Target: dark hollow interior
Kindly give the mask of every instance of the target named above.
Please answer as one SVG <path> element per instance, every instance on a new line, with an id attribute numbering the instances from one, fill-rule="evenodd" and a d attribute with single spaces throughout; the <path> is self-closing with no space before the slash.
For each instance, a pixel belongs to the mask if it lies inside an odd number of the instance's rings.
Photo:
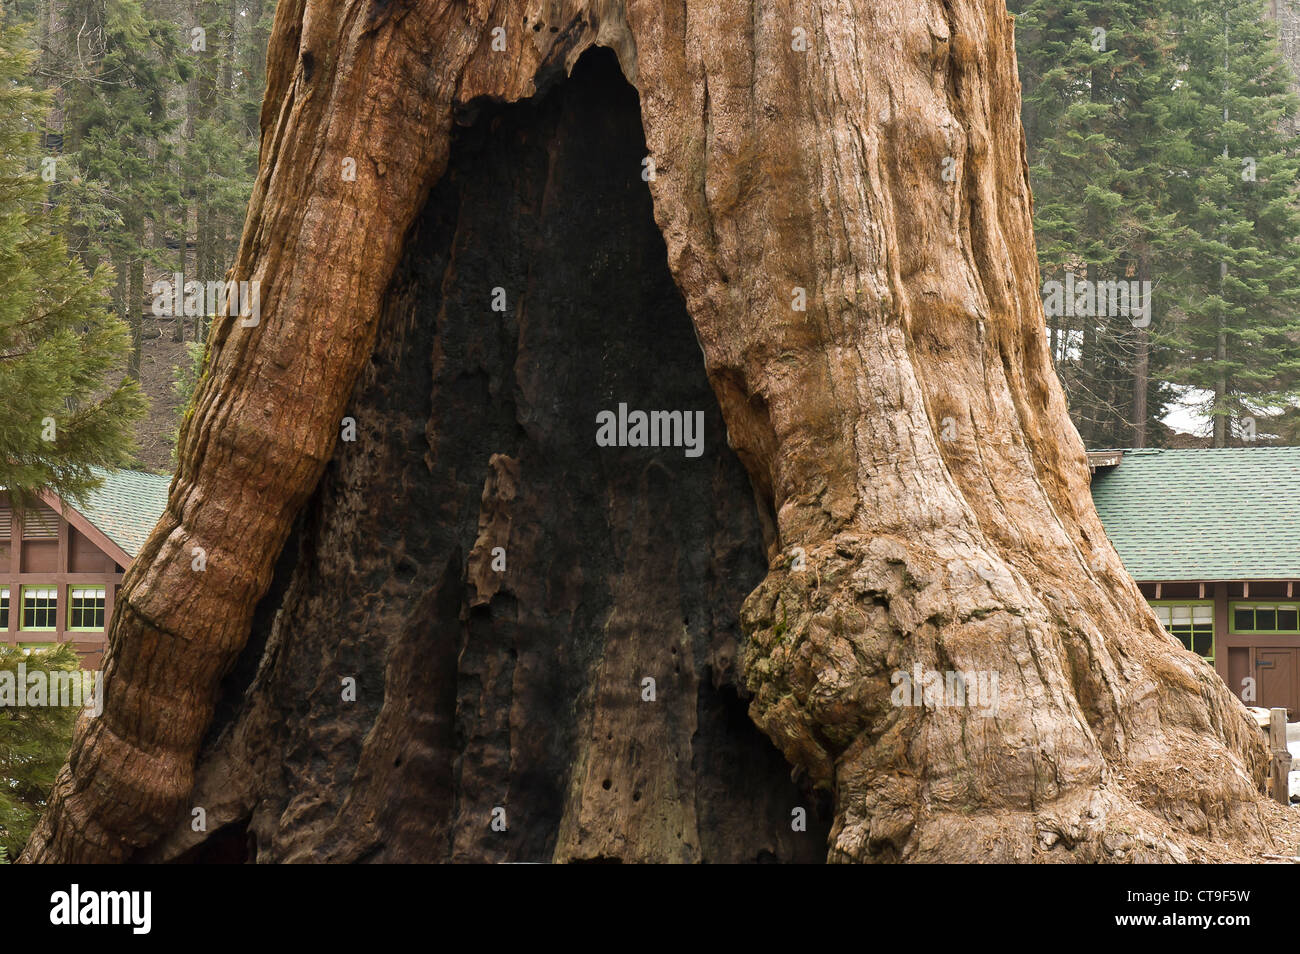
<path id="1" fill-rule="evenodd" d="M 743 643 L 736 611 L 766 570 L 762 534 L 749 478 L 731 450 L 684 303 L 669 272 L 641 163 L 646 154 L 637 96 L 609 51 L 597 49 L 542 95 L 516 105 L 478 104 L 455 139 L 449 165 L 408 237 L 405 257 L 389 290 L 376 346 L 349 405 L 357 440 L 342 443 L 287 546 L 245 652 L 229 677 L 199 765 L 246 764 L 238 809 L 209 840 L 210 855 L 273 861 L 543 861 L 574 860 L 821 861 L 826 854 L 826 822 L 772 744 L 749 722 L 735 667 Z M 705 412 L 704 454 L 694 459 L 675 447 L 597 447 L 596 415 L 622 402 L 632 409 Z M 506 572 L 483 571 L 489 546 L 505 546 Z M 808 832 L 791 831 L 792 808 L 808 809 Z M 196 805 L 222 776 L 201 771 Z M 356 679 L 356 702 L 340 698 L 345 676 Z M 506 312 L 490 307 L 497 287 L 506 289 Z M 491 829 L 495 808 L 504 808 L 508 830 Z M 655 679 L 655 701 L 642 700 L 645 678 Z"/>

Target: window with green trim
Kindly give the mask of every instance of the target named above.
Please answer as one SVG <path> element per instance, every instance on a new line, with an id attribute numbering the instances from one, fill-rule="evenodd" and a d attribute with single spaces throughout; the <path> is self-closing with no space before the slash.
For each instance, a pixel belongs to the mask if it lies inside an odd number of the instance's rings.
<path id="1" fill-rule="evenodd" d="M 1165 602 L 1152 604 L 1152 608 L 1168 632 L 1180 640 L 1185 647 L 1210 661 L 1214 660 L 1215 651 L 1214 636 L 1214 607 L 1211 601 L 1185 603 Z"/>
<path id="2" fill-rule="evenodd" d="M 56 624 L 57 598 L 57 587 L 22 587 L 23 603 L 21 625 L 21 630 L 54 630 Z"/>
<path id="3" fill-rule="evenodd" d="M 1231 633 L 1300 634 L 1300 603 L 1275 603 L 1235 602 L 1230 605 Z"/>
<path id="4" fill-rule="evenodd" d="M 103 631 L 105 623 L 106 588 L 101 587 L 72 587 L 70 591 L 69 615 L 68 630 L 91 631 Z"/>
<path id="5" fill-rule="evenodd" d="M 10 594 L 10 590 L 6 587 L 0 589 L 0 630 L 7 630 L 9 626 Z"/>

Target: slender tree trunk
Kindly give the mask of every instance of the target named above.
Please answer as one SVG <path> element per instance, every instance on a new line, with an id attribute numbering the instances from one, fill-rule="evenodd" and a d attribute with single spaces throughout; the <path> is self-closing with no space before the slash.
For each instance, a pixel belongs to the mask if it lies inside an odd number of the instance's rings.
<path id="1" fill-rule="evenodd" d="M 1214 447 L 1221 448 L 1227 446 L 1228 416 L 1226 411 L 1227 403 L 1227 375 L 1226 371 L 1227 351 L 1227 336 L 1223 317 L 1220 316 L 1217 334 L 1216 357 L 1218 367 L 1214 392 L 1214 403 L 1215 415 L 1213 421 L 1213 435 Z"/>
<path id="2" fill-rule="evenodd" d="M 1101 318 L 1094 314 L 1081 316 L 1081 374 L 1083 386 L 1080 395 L 1082 407 L 1080 434 L 1086 446 L 1097 446 L 1105 415 L 1104 398 L 1102 343 L 1098 325 Z M 1095 289 L 1098 278 L 1095 264 L 1089 263 L 1085 270 L 1085 278 Z"/>
<path id="3" fill-rule="evenodd" d="M 133 311 L 131 307 L 131 282 L 132 262 L 125 253 L 116 253 L 113 258 L 115 278 L 113 289 L 113 303 L 115 309 L 130 331 L 132 346 L 127 360 L 126 375 L 139 381 L 142 350 L 142 315 L 138 307 Z"/>
<path id="4" fill-rule="evenodd" d="M 1138 328 L 1135 334 L 1135 353 L 1133 375 L 1133 430 L 1132 447 L 1141 448 L 1146 447 L 1147 435 L 1148 409 L 1147 395 L 1149 386 L 1150 340 L 1148 331 L 1144 328 Z"/>
<path id="5" fill-rule="evenodd" d="M 61 60 L 60 52 L 66 49 L 63 34 L 66 28 L 63 19 L 63 0 L 47 0 L 42 4 L 41 25 L 41 48 L 39 88 L 51 89 L 51 76 L 58 76 Z M 61 83 L 53 81 L 50 108 L 45 121 L 44 134 L 58 137 L 56 149 L 47 137 L 44 155 L 58 155 L 66 152 L 69 144 L 64 142 L 65 130 L 65 94 Z"/>
<path id="6" fill-rule="evenodd" d="M 144 268 L 143 251 L 145 247 L 145 230 L 143 218 L 135 229 L 134 237 L 136 252 L 130 262 L 126 304 L 129 311 L 132 342 L 132 349 L 128 364 L 128 374 L 140 381 L 144 327 Z"/>
<path id="7" fill-rule="evenodd" d="M 178 221 L 179 225 L 178 234 L 180 246 L 178 257 L 181 276 L 186 274 L 187 262 L 188 226 L 190 205 L 183 197 L 178 210 Z M 185 341 L 185 318 L 182 309 L 174 317 L 172 341 L 179 343 Z M 168 276 L 166 281 L 173 282 L 173 276 Z M 186 190 L 182 188 L 182 196 L 187 195 Z"/>
<path id="8" fill-rule="evenodd" d="M 227 0 L 223 49 L 223 58 L 220 69 L 221 96 L 229 98 L 235 94 L 234 69 L 237 52 L 237 40 L 243 5 L 239 0 Z"/>
<path id="9" fill-rule="evenodd" d="M 1227 360 L 1227 316 L 1224 308 L 1218 316 L 1216 351 L 1217 369 L 1214 396 L 1214 406 L 1215 412 L 1213 428 L 1214 448 L 1226 448 L 1229 429 Z M 1228 96 L 1230 44 L 1230 31 L 1229 9 L 1225 8 L 1223 13 L 1224 19 L 1224 92 L 1223 129 L 1224 143 L 1223 156 L 1226 161 L 1230 155 L 1226 139 L 1226 129 L 1229 117 Z M 1224 300 L 1227 269 L 1227 260 L 1220 262 L 1219 287 L 1219 298 Z"/>
<path id="10" fill-rule="evenodd" d="M 571 3 L 535 24 L 530 3 L 471 8 L 441 0 L 365 8 L 338 1 L 280 5 L 271 46 L 261 170 L 233 277 L 261 281 L 261 322 L 216 321 L 207 376 L 183 433 L 169 508 L 128 575 L 110 635 L 105 713 L 80 725 L 71 757 L 24 857 L 37 861 L 246 855 L 274 858 L 721 858 L 729 800 L 763 823 L 744 845 L 756 857 L 800 857 L 790 819 L 812 802 L 772 784 L 760 750 L 726 719 L 732 678 L 750 693 L 749 716 L 831 808 L 831 861 L 1150 860 L 1248 856 L 1269 844 L 1270 809 L 1259 793 L 1268 758 L 1254 725 L 1211 668 L 1164 633 L 1107 542 L 1089 499 L 1087 464 L 1050 363 L 1038 285 L 1010 19 L 1001 0 L 887 0 L 754 6 L 739 0 Z M 718 407 L 706 413 L 707 483 L 676 449 L 638 463 L 592 441 L 596 411 L 640 400 L 650 384 L 619 376 L 661 353 L 674 381 L 690 369 L 665 318 L 662 351 L 639 321 L 670 309 L 629 216 L 647 196 Z M 610 102 L 566 120 L 585 85 L 539 94 L 595 43 L 611 48 L 638 93 L 644 147 Z M 900 675 L 970 673 L 980 704 L 900 691 Z M 729 606 L 751 546 L 767 557 L 730 640 L 725 615 L 701 625 L 703 606 Z M 473 149 L 495 126 L 488 104 L 525 102 L 516 150 Z M 596 217 L 575 247 L 544 240 L 565 208 Z M 595 142 L 629 143 L 600 176 L 582 164 Z M 595 456 L 594 472 L 566 486 L 554 464 Z M 724 442 L 748 474 L 754 504 L 736 487 Z M 740 753 L 746 764 L 724 782 L 711 773 Z M 631 315 L 614 336 L 591 315 Z M 192 833 L 192 808 L 205 808 L 209 833 Z M 683 376 L 674 408 L 697 400 Z M 491 841 L 496 808 L 513 826 Z"/>
<path id="11" fill-rule="evenodd" d="M 1133 448 L 1146 447 L 1148 419 L 1148 392 L 1150 384 L 1150 335 L 1148 327 L 1136 327 L 1135 332 L 1135 349 L 1132 378 L 1133 396 Z M 1150 280 L 1149 257 L 1145 250 L 1139 253 L 1136 275 L 1139 288 L 1151 287 L 1144 284 Z M 1154 320 L 1152 299 L 1148 292 L 1147 298 L 1148 320 Z"/>
<path id="12" fill-rule="evenodd" d="M 199 79 L 197 69 L 190 76 L 185 88 L 184 98 L 185 116 L 179 149 L 181 170 L 182 200 L 179 212 L 180 230 L 179 264 L 183 282 L 196 273 L 198 267 L 192 273 L 189 246 L 192 218 L 197 224 L 197 204 L 196 199 L 198 184 L 193 173 L 192 143 L 195 135 L 195 124 L 198 112 Z M 174 342 L 184 342 L 186 323 L 183 311 L 175 316 Z M 187 9 L 191 22 L 198 22 L 197 5 L 190 4 Z M 195 227 L 195 244 L 197 249 L 199 236 Z"/>

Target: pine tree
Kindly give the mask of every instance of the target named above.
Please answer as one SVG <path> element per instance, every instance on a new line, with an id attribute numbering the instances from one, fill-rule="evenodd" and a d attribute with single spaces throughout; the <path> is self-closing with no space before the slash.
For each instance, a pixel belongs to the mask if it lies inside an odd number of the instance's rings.
<path id="1" fill-rule="evenodd" d="M 192 43 L 190 49 L 194 67 L 186 95 L 187 120 L 180 164 L 186 200 L 193 209 L 195 225 L 194 269 L 185 276 L 204 283 L 223 277 L 235 253 L 256 169 L 258 125 L 257 118 L 264 81 L 264 55 L 251 60 L 245 51 L 261 26 L 260 4 L 247 9 L 231 0 L 198 0 L 195 17 L 206 34 L 200 49 Z M 205 336 L 206 319 L 198 322 L 197 337 L 201 341 Z"/>
<path id="2" fill-rule="evenodd" d="M 1186 131 L 1185 157 L 1171 179 L 1174 208 L 1187 229 L 1177 263 L 1177 306 L 1181 319 L 1171 331 L 1174 348 L 1167 372 L 1176 382 L 1210 393 L 1204 410 L 1213 418 L 1214 446 L 1225 446 L 1233 435 L 1249 441 L 1275 432 L 1267 419 L 1296 402 L 1300 386 L 1296 341 L 1300 339 L 1300 260 L 1296 243 L 1300 228 L 1296 191 L 1300 176 L 1299 142 L 1285 132 L 1298 107 L 1270 24 L 1265 23 L 1260 2 L 1226 3 L 1221 0 L 1184 0 L 1177 21 L 1178 55 L 1186 70 L 1171 121 Z"/>
<path id="3" fill-rule="evenodd" d="M 24 83 L 32 56 L 23 50 L 23 38 L 13 27 L 0 26 L 0 482 L 20 498 L 46 486 L 75 497 L 93 486 L 92 465 L 118 466 L 132 461 L 132 423 L 143 413 L 144 401 L 133 382 L 114 382 L 129 344 L 124 326 L 107 310 L 105 296 L 112 275 L 102 267 L 91 273 L 67 251 L 61 214 L 46 204 L 47 189 L 33 131 L 44 115 L 49 98 Z"/>
<path id="4" fill-rule="evenodd" d="M 1017 36 L 1040 265 L 1045 280 L 1063 281 L 1067 272 L 1085 281 L 1153 282 L 1150 314 L 1049 315 L 1051 342 L 1059 373 L 1070 400 L 1072 416 L 1086 443 L 1093 446 L 1141 445 L 1170 398 L 1169 388 L 1152 382 L 1148 372 L 1153 335 L 1161 326 L 1167 295 L 1154 279 L 1179 227 L 1166 207 L 1166 153 L 1176 146 L 1177 134 L 1167 125 L 1170 89 L 1178 72 L 1171 44 L 1159 24 L 1160 3 L 1033 0 L 1017 5 Z"/>
<path id="5" fill-rule="evenodd" d="M 57 773 L 66 759 L 79 708 L 75 706 L 41 705 L 28 706 L 0 705 L 0 861 L 17 857 L 43 809 Z M 52 649 L 29 652 L 0 644 L 0 677 L 16 687 L 20 664 L 25 665 L 24 675 L 35 673 L 79 673 L 78 655 L 69 644 L 61 644 Z"/>
<path id="6" fill-rule="evenodd" d="M 83 222 L 79 208 L 72 207 L 76 236 L 72 244 L 81 249 L 87 263 L 112 262 L 116 281 L 112 289 L 114 307 L 133 332 L 128 373 L 138 378 L 143 325 L 144 280 L 146 269 L 164 263 L 154 247 L 158 213 L 180 200 L 175 183 L 166 173 L 172 150 L 170 135 L 176 124 L 169 114 L 167 98 L 178 74 L 179 32 L 148 0 L 67 0 L 61 13 L 64 21 L 78 24 L 77 30 L 65 30 L 52 41 L 64 129 L 63 148 L 80 176 L 91 182 L 107 213 Z"/>

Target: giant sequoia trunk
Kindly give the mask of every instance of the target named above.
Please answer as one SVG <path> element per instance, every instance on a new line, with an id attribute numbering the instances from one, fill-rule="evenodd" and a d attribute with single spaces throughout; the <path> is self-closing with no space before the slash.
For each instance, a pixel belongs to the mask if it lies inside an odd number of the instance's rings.
<path id="1" fill-rule="evenodd" d="M 110 637 L 105 714 L 83 724 L 28 859 L 491 860 L 803 860 L 953 860 L 1164 860 L 1247 856 L 1269 844 L 1275 812 L 1258 794 L 1266 757 L 1244 712 L 1209 667 L 1164 634 L 1106 541 L 1090 503 L 1082 445 L 1069 422 L 1044 339 L 1010 21 L 1001 0 L 874 0 L 814 5 L 716 0 L 281 2 L 271 43 L 261 169 L 233 278 L 262 282 L 261 323 L 219 322 L 166 515 L 128 576 Z M 619 406 L 703 414 L 704 449 L 597 446 L 596 414 Z M 896 692 L 898 671 L 996 675 L 996 707 L 953 706 Z"/>

